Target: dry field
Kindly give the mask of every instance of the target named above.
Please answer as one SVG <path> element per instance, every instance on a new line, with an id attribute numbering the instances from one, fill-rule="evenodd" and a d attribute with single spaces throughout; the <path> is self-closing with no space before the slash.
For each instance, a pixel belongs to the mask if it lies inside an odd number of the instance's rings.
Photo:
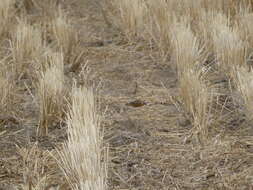
<path id="1" fill-rule="evenodd" d="M 253 190 L 253 0 L 64 0 L 0 0 L 0 186 L 0 190 L 167 190 Z"/>

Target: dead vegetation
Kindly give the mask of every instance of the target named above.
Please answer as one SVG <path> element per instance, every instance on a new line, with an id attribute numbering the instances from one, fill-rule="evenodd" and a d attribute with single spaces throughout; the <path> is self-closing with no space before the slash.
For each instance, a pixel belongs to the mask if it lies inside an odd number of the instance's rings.
<path id="1" fill-rule="evenodd" d="M 69 107 L 69 113 L 67 116 L 67 121 L 68 141 L 63 145 L 62 150 L 60 149 L 58 150 L 60 159 L 58 162 L 70 185 L 72 190 L 85 190 L 87 189 L 102 190 L 106 189 L 106 160 L 102 166 L 101 161 L 101 149 L 102 141 L 100 131 L 100 119 L 97 114 L 95 102 L 94 95 L 92 90 L 85 87 L 77 88 L 75 85 L 72 90 L 72 101 Z"/>
<path id="2" fill-rule="evenodd" d="M 53 125 L 54 121 L 59 123 L 63 119 L 64 111 L 66 106 L 64 105 L 67 99 L 65 87 L 64 85 L 65 81 L 64 76 L 63 59 L 63 55 L 60 53 L 51 56 L 51 64 L 45 71 L 41 73 L 39 77 L 38 92 L 40 112 L 40 117 L 39 121 L 38 134 L 41 135 L 48 135 L 48 130 L 49 126 Z"/>
<path id="3" fill-rule="evenodd" d="M 253 34 L 252 29 L 253 1 L 249 0 L 236 1 L 232 0 L 106 0 L 102 1 L 60 0 L 21 0 L 2 0 L 0 4 L 0 46 L 0 155 L 0 183 L 4 189 L 45 190 L 73 189 L 77 190 L 136 189 L 251 189 L 253 181 L 253 165 L 252 161 L 253 143 L 252 137 L 253 101 L 253 80 L 252 76 Z M 94 87 L 101 88 L 98 94 Z M 110 146 L 108 159 L 107 144 Z"/>
<path id="4" fill-rule="evenodd" d="M 115 19 L 120 21 L 119 27 L 126 36 L 126 38 L 131 42 L 137 38 L 152 44 L 151 47 L 156 47 L 165 61 L 175 66 L 178 75 L 178 97 L 173 101 L 178 108 L 182 111 L 193 127 L 190 131 L 190 135 L 186 137 L 186 142 L 192 139 L 193 146 L 200 146 L 207 150 L 212 149 L 208 144 L 214 141 L 220 134 L 225 138 L 230 138 L 235 135 L 225 132 L 231 123 L 224 121 L 233 119 L 240 121 L 237 128 L 245 131 L 250 130 L 252 119 L 250 119 L 252 103 L 251 102 L 251 55 L 252 49 L 251 45 L 250 19 L 252 12 L 252 1 L 210 1 L 206 0 L 190 1 L 161 0 L 157 1 L 150 0 L 146 1 L 139 0 L 134 3 L 125 4 L 125 1 L 111 1 L 118 13 Z M 229 182 L 222 181 L 223 188 L 232 189 L 236 189 L 240 186 L 233 185 L 229 179 Z M 237 133 L 236 135 L 243 143 L 245 137 L 242 133 Z M 177 189 L 184 189 L 181 182 L 176 185 Z M 135 38 L 129 38 L 128 34 L 132 34 Z M 237 177 L 245 174 L 238 172 Z M 248 181 L 249 189 L 252 181 Z M 122 3 L 126 8 L 122 10 Z M 129 15 L 136 16 L 130 19 Z M 198 137 L 196 142 L 193 137 Z M 246 120 L 242 119 L 246 114 Z M 198 187 L 193 185 L 188 187 Z M 136 8 L 130 8 L 135 5 Z M 121 24 L 128 28 L 122 27 Z M 246 157 L 250 155 L 245 154 Z"/>
<path id="5" fill-rule="evenodd" d="M 28 73 L 33 66 L 33 62 L 34 62 L 41 57 L 43 48 L 42 39 L 42 35 L 40 30 L 28 24 L 26 20 L 22 21 L 22 19 L 18 24 L 16 29 L 12 36 L 12 40 L 10 42 L 10 46 L 13 62 L 13 69 L 16 74 L 17 78 L 20 79 L 25 74 L 27 78 Z"/>
<path id="6" fill-rule="evenodd" d="M 66 11 L 60 6 L 58 1 L 31 1 L 27 0 L 16 2 L 13 0 L 7 0 L 0 3 L 1 21 L 1 38 L 2 42 L 1 53 L 0 83 L 1 91 L 0 95 L 1 125 L 1 135 L 6 134 L 5 128 L 14 125 L 24 125 L 34 119 L 35 123 L 31 130 L 26 126 L 20 131 L 26 131 L 25 143 L 15 142 L 15 154 L 22 159 L 21 168 L 17 173 L 20 173 L 22 177 L 15 183 L 11 183 L 9 187 L 27 190 L 38 189 L 52 189 L 59 188 L 60 184 L 53 185 L 53 179 L 56 177 L 52 175 L 57 169 L 56 153 L 46 150 L 42 150 L 39 144 L 40 139 L 47 138 L 51 135 L 51 132 L 60 127 L 69 126 L 68 134 L 69 138 L 65 144 L 78 143 L 82 137 L 86 140 L 82 144 L 84 147 L 74 144 L 74 146 L 64 146 L 63 152 L 58 159 L 73 162 L 73 168 L 69 168 L 66 162 L 60 163 L 58 169 L 66 168 L 62 171 L 67 172 L 66 178 L 73 175 L 78 179 L 68 184 L 64 182 L 65 188 L 72 187 L 76 187 L 76 189 L 105 189 L 106 181 L 105 167 L 101 164 L 102 138 L 100 134 L 100 130 L 95 109 L 95 104 L 92 92 L 87 90 L 80 91 L 78 96 L 68 88 L 68 83 L 72 83 L 72 77 L 66 76 L 69 67 L 75 72 L 83 54 L 78 42 L 78 33 L 74 28 Z M 76 162 L 72 157 L 68 157 L 68 153 L 75 147 L 80 150 Z M 36 142 L 31 142 L 31 134 L 35 134 Z M 86 163 L 86 167 L 81 172 L 77 169 Z M 20 122 L 13 123 L 9 118 L 14 118 Z M 68 102 L 73 98 L 73 105 L 69 104 L 68 110 Z M 53 163 L 54 167 L 49 168 L 49 163 Z M 78 107 L 80 108 L 82 113 L 78 113 Z M 70 120 L 78 125 L 73 124 L 73 129 Z M 3 137 L 3 139 L 8 138 L 8 135 Z M 26 117 L 34 117 L 30 120 Z M 72 136 L 77 133 L 80 136 Z M 75 64 L 73 68 L 69 66 Z M 29 116 L 29 112 L 33 114 Z M 89 137 L 92 141 L 88 141 Z"/>

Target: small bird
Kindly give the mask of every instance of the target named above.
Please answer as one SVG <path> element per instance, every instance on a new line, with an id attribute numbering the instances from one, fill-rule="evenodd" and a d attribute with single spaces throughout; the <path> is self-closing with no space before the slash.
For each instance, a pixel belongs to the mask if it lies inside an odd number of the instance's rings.
<path id="1" fill-rule="evenodd" d="M 140 100 L 136 100 L 131 102 L 130 102 L 126 104 L 127 106 L 136 107 L 141 107 L 147 104 L 145 101 Z"/>

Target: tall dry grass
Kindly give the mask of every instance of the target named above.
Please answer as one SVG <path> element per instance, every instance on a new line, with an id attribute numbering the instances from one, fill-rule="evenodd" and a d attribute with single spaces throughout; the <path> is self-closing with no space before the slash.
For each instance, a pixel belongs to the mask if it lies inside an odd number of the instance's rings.
<path id="1" fill-rule="evenodd" d="M 241 68 L 236 68 L 235 75 L 236 73 L 236 79 L 235 84 L 236 82 L 236 88 L 241 96 L 242 100 L 242 104 L 244 108 L 244 112 L 249 120 L 252 120 L 253 118 L 253 73 L 251 70 L 250 72 L 244 67 L 239 67 Z"/>
<path id="2" fill-rule="evenodd" d="M 242 8 L 238 13 L 235 23 L 235 27 L 238 33 L 238 34 L 245 44 L 245 45 L 247 48 L 247 63 L 250 68 L 251 69 L 253 65 L 253 43 L 253 15 L 252 11 L 248 8 Z"/>
<path id="3" fill-rule="evenodd" d="M 15 73 L 12 70 L 11 61 L 9 57 L 10 56 L 2 55 L 5 56 L 0 58 L 0 110 L 0 123 L 2 124 L 7 122 L 10 120 L 14 121 L 14 123 L 18 123 L 20 122 L 22 117 L 21 110 L 19 105 L 22 103 L 23 99 L 22 95 L 20 92 L 21 88 L 18 85 L 15 77 Z M 2 126 L 4 125 L 0 125 L 0 129 Z"/>
<path id="4" fill-rule="evenodd" d="M 69 57 L 74 53 L 75 47 L 76 47 L 78 43 L 77 34 L 76 30 L 74 29 L 70 19 L 67 17 L 67 13 L 59 7 L 56 9 L 57 13 L 54 19 L 52 19 L 50 23 L 50 27 L 49 32 L 51 33 L 52 37 L 56 42 L 57 48 L 64 53 L 64 57 Z"/>
<path id="5" fill-rule="evenodd" d="M 64 144 L 61 150 L 58 150 L 60 158 L 59 165 L 61 168 L 73 190 L 106 190 L 106 158 L 102 164 L 101 162 L 102 156 L 101 152 L 102 142 L 102 137 L 100 125 L 100 118 L 96 109 L 96 105 L 94 95 L 92 90 L 84 87 L 77 88 L 75 85 L 72 90 L 72 102 L 69 106 L 69 112 L 67 116 L 67 124 L 68 140 Z"/>
<path id="6" fill-rule="evenodd" d="M 171 49 L 171 47 L 170 40 L 171 40 L 170 36 L 171 36 L 169 31 L 171 27 L 171 26 L 175 20 L 175 13 L 173 10 L 172 5 L 172 1 L 170 5 L 165 1 L 163 0 L 159 0 L 155 1 L 149 0 L 147 3 L 150 11 L 148 11 L 149 13 L 149 21 L 145 28 L 150 36 L 151 38 L 158 47 L 161 52 L 162 57 L 167 57 Z"/>
<path id="7" fill-rule="evenodd" d="M 106 0 L 107 4 L 113 5 L 107 10 L 113 13 L 110 18 L 114 25 L 118 26 L 124 34 L 128 36 L 145 36 L 147 41 L 151 37 L 145 33 L 151 34 L 152 38 L 161 50 L 166 51 L 168 46 L 169 39 L 168 33 L 170 29 L 171 25 L 175 20 L 179 21 L 182 18 L 188 18 L 188 23 L 192 25 L 193 30 L 197 29 L 204 30 L 204 27 L 195 27 L 203 23 L 209 29 L 212 17 L 211 13 L 214 13 L 214 15 L 221 13 L 228 17 L 234 18 L 236 14 L 243 9 L 252 10 L 252 0 L 233 1 L 235 0 L 194 0 L 196 1 L 188 0 L 150 0 L 144 1 L 140 0 L 134 1 L 118 0 L 120 1 L 110 0 Z M 128 38 L 129 40 L 133 40 L 133 38 Z"/>
<path id="8" fill-rule="evenodd" d="M 145 24 L 147 17 L 147 6 L 145 1 L 143 0 L 123 0 L 119 1 L 115 0 L 111 0 L 112 8 L 116 10 L 111 19 L 113 19 L 114 23 L 124 34 L 127 39 L 131 41 L 131 39 L 135 39 L 142 36 L 143 33 L 145 28 Z"/>
<path id="9" fill-rule="evenodd" d="M 227 76 L 231 78 L 231 79 L 235 77 L 233 73 L 233 67 L 237 67 L 246 66 L 247 54 L 247 47 L 245 43 L 243 42 L 238 33 L 239 33 L 235 28 L 228 26 L 230 25 L 221 24 L 220 21 L 223 20 L 227 21 L 226 20 L 222 15 L 218 15 L 213 22 L 212 27 L 213 27 L 212 34 L 213 46 L 217 61 L 217 62 L 221 69 Z"/>
<path id="10" fill-rule="evenodd" d="M 41 72 L 37 91 L 39 100 L 39 118 L 38 135 L 47 135 L 49 127 L 54 125 L 59 122 L 63 119 L 66 94 L 64 83 L 65 79 L 64 79 L 63 56 L 61 53 L 51 55 L 50 62 L 51 63 L 44 72 Z"/>
<path id="11" fill-rule="evenodd" d="M 8 79 L 7 80 L 1 72 L 0 79 L 0 88 L 2 89 L 0 95 L 0 108 L 1 112 L 6 112 L 9 107 L 11 103 L 11 98 L 13 91 L 12 93 L 13 86 L 12 82 Z"/>
<path id="12" fill-rule="evenodd" d="M 177 69 L 179 81 L 179 90 L 180 100 L 187 114 L 189 114 L 191 122 L 195 128 L 195 134 L 197 134 L 198 139 L 202 144 L 209 137 L 208 132 L 210 126 L 211 120 L 211 108 L 213 96 L 212 88 L 207 85 L 206 75 L 208 70 L 204 65 L 206 58 L 203 46 L 201 46 L 199 41 L 190 28 L 188 24 L 185 21 L 181 22 L 172 24 L 171 33 L 171 42 L 173 49 L 172 56 L 177 66 Z"/>
<path id="13" fill-rule="evenodd" d="M 206 56 L 204 50 L 204 46 L 202 46 L 197 38 L 192 31 L 189 24 L 187 24 L 187 20 L 184 20 L 180 22 L 175 22 L 171 27 L 170 35 L 171 45 L 173 49 L 172 53 L 172 57 L 175 62 L 176 63 L 179 76 L 180 78 L 180 74 L 184 72 L 185 70 L 194 69 L 201 66 L 205 61 L 206 60 Z"/>
<path id="14" fill-rule="evenodd" d="M 19 187 L 23 190 L 42 190 L 49 189 L 51 181 L 52 175 L 47 173 L 48 171 L 49 165 L 54 164 L 49 160 L 51 159 L 49 151 L 45 151 L 41 150 L 38 146 L 38 143 L 34 143 L 31 147 L 23 148 L 25 147 L 17 147 L 17 154 L 21 157 L 22 161 L 22 167 L 21 169 L 23 170 L 22 183 Z"/>
<path id="15" fill-rule="evenodd" d="M 22 0 L 20 1 L 19 2 L 21 7 L 23 7 L 25 14 L 37 11 L 38 12 L 42 13 L 41 17 L 42 15 L 45 18 L 49 17 L 52 18 L 55 16 L 57 8 L 59 4 L 59 0 L 45 0 L 41 1 L 29 0 Z"/>
<path id="16" fill-rule="evenodd" d="M 41 59 L 43 52 L 44 47 L 42 39 L 42 33 L 40 29 L 36 28 L 28 23 L 26 19 L 23 19 L 18 22 L 15 31 L 12 32 L 12 34 L 10 42 L 10 48 L 11 54 L 13 61 L 13 71 L 17 74 L 17 78 L 21 78 L 23 75 L 27 75 L 32 74 L 31 69 L 33 66 L 33 62 L 38 60 Z"/>
<path id="17" fill-rule="evenodd" d="M 25 112 L 36 112 L 36 106 L 32 102 L 28 102 L 33 95 L 34 89 L 38 99 L 38 105 L 39 117 L 36 118 L 36 114 L 31 116 L 39 120 L 38 121 L 37 133 L 39 136 L 48 135 L 50 128 L 57 125 L 65 119 L 67 96 L 64 72 L 64 62 L 72 63 L 71 69 L 75 71 L 82 61 L 83 52 L 78 46 L 78 38 L 77 33 L 70 18 L 62 8 L 58 6 L 59 0 L 46 0 L 42 1 L 26 0 L 19 1 L 11 0 L 3 0 L 0 4 L 0 40 L 4 39 L 8 39 L 8 48 L 1 48 L 0 53 L 0 120 L 3 121 L 2 112 L 5 117 L 13 109 L 30 107 Z M 75 88 L 73 91 L 73 100 L 67 120 L 69 136 L 69 140 L 65 145 L 62 151 L 62 167 L 68 180 L 74 189 L 106 189 L 106 160 L 101 164 L 102 155 L 101 151 L 102 145 L 102 139 L 100 131 L 100 119 L 97 114 L 95 106 L 95 102 L 92 91 L 84 88 Z M 23 175 L 23 184 L 19 187 L 24 190 L 39 189 L 49 189 L 48 173 L 51 166 L 49 163 L 49 152 L 43 150 L 36 144 L 30 148 L 18 148 L 18 154 L 22 159 L 23 168 L 19 168 Z M 17 94 L 17 86 L 21 87 L 24 93 L 29 93 L 31 96 L 24 98 L 24 104 L 16 105 L 14 98 Z M 26 79 L 32 77 L 31 83 L 36 83 L 36 88 L 28 83 Z M 11 54 L 2 60 L 2 55 L 5 51 Z M 45 36 L 50 34 L 50 40 Z M 24 118 L 25 122 L 30 119 Z M 21 94 L 25 96 L 28 94 Z"/>
<path id="18" fill-rule="evenodd" d="M 8 74 L 8 67 L 5 66 L 6 62 L 5 60 L 1 60 L 0 68 L 1 66 L 0 73 L 0 113 L 1 118 L 7 117 L 10 116 L 15 109 L 17 98 L 17 88 L 14 81 L 13 82 L 13 78 L 9 72 Z"/>
<path id="19" fill-rule="evenodd" d="M 191 69 L 183 72 L 179 80 L 179 95 L 180 95 L 179 99 L 192 124 L 194 127 L 193 133 L 198 140 L 200 144 L 205 144 L 210 136 L 209 133 L 213 118 L 212 113 L 212 105 L 215 93 L 214 89 L 207 85 L 206 77 L 206 73 L 203 73 L 201 70 L 197 71 Z"/>
<path id="20" fill-rule="evenodd" d="M 10 29 L 13 25 L 12 24 L 12 20 L 15 14 L 14 3 L 16 2 L 13 0 L 2 0 L 0 4 L 0 26 L 1 24 L 0 33 L 0 39 L 4 39 L 3 38 L 8 36 L 9 34 Z"/>

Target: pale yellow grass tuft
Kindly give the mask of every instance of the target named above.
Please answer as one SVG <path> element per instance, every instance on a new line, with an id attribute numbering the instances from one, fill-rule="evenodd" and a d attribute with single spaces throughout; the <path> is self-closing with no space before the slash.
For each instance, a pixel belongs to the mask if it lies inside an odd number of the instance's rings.
<path id="1" fill-rule="evenodd" d="M 248 45 L 249 49 L 249 55 L 252 52 L 253 48 L 253 13 L 249 11 L 251 10 L 246 9 L 242 9 L 239 13 L 236 21 L 236 25 L 238 33 L 239 34 L 241 39 Z"/>
<path id="2" fill-rule="evenodd" d="M 0 7 L 0 26 L 1 24 L 0 33 L 0 38 L 6 37 L 6 36 L 9 32 L 11 24 L 11 19 L 13 18 L 14 14 L 14 5 L 15 1 L 13 0 L 1 0 Z"/>
<path id="3" fill-rule="evenodd" d="M 61 70 L 63 66 L 64 68 L 64 56 L 62 52 L 61 53 L 57 52 L 54 52 L 52 49 L 48 48 L 45 54 L 44 55 L 44 56 L 39 65 L 39 70 L 44 72 L 48 69 L 53 66 L 57 66 L 61 68 Z"/>
<path id="4" fill-rule="evenodd" d="M 16 117 L 15 115 L 17 114 L 19 109 L 16 106 L 20 103 L 21 99 L 19 92 L 19 88 L 17 85 L 15 79 L 14 81 L 14 76 L 10 67 L 9 68 L 10 64 L 8 60 L 8 57 L 4 58 L 3 57 L 0 61 L 0 109 L 0 116 L 2 119 L 10 117 Z"/>
<path id="5" fill-rule="evenodd" d="M 238 90 L 243 100 L 243 105 L 245 109 L 245 113 L 249 120 L 252 120 L 253 118 L 253 72 L 251 71 L 249 72 L 246 68 L 242 67 L 238 68 L 236 68 L 236 79 L 235 81 L 237 90 Z"/>
<path id="6" fill-rule="evenodd" d="M 214 11 L 223 12 L 223 11 L 227 13 L 227 15 L 233 6 L 234 6 L 233 1 L 234 0 L 202 0 L 202 6 L 203 6 L 205 10 Z"/>
<path id="7" fill-rule="evenodd" d="M 56 40 L 57 46 L 64 54 L 64 56 L 71 56 L 77 44 L 77 33 L 73 27 L 71 22 L 66 13 L 60 8 L 57 9 L 59 10 L 56 10 L 58 13 L 56 17 L 51 21 L 51 33 L 53 34 L 53 38 Z"/>
<path id="8" fill-rule="evenodd" d="M 116 9 L 119 14 L 115 15 L 114 20 L 114 21 L 124 34 L 129 40 L 133 40 L 134 38 L 139 37 L 142 35 L 145 28 L 145 24 L 147 17 L 147 6 L 145 1 L 143 0 L 112 0 L 113 7 Z"/>
<path id="9" fill-rule="evenodd" d="M 216 26 L 229 26 L 230 24 L 230 19 L 225 15 L 221 13 L 216 11 L 206 10 L 203 8 L 201 9 L 200 10 L 200 17 L 199 17 L 194 30 L 196 31 L 195 33 L 199 36 L 201 41 L 205 44 L 207 50 L 211 52 L 209 53 L 212 54 L 214 52 L 213 43 L 212 37 L 213 31 L 216 31 Z"/>
<path id="10" fill-rule="evenodd" d="M 1 116 L 4 112 L 4 115 L 8 115 L 13 108 L 14 101 L 15 91 L 16 90 L 12 80 L 11 79 L 6 73 L 2 73 L 5 71 L 0 71 L 0 104 L 0 108 Z"/>
<path id="11" fill-rule="evenodd" d="M 195 128 L 194 132 L 197 136 L 200 143 L 204 144 L 206 140 L 209 136 L 208 130 L 211 125 L 212 118 L 211 117 L 211 107 L 214 95 L 213 89 L 207 86 L 205 79 L 205 73 L 199 71 L 195 71 L 191 69 L 189 70 L 185 70 L 181 75 L 179 82 L 180 90 L 179 88 L 180 99 L 186 112 L 190 115 L 191 122 Z"/>
<path id="12" fill-rule="evenodd" d="M 194 35 L 189 26 L 182 22 L 180 23 L 175 23 L 171 29 L 172 33 L 172 40 L 171 42 L 174 50 L 172 56 L 175 57 L 175 61 L 177 65 L 178 74 L 179 82 L 179 90 L 180 100 L 187 114 L 189 114 L 192 123 L 195 129 L 195 133 L 197 136 L 200 143 L 205 143 L 205 139 L 209 137 L 208 130 L 210 123 L 211 119 L 210 114 L 212 99 L 213 95 L 212 88 L 208 86 L 205 78 L 209 68 L 204 67 L 203 64 L 205 61 L 204 51 L 198 40 Z"/>
<path id="13" fill-rule="evenodd" d="M 10 42 L 11 48 L 11 53 L 13 61 L 13 69 L 17 75 L 19 77 L 23 75 L 23 74 L 27 74 L 29 69 L 31 69 L 31 64 L 34 60 L 35 61 L 41 57 L 43 51 L 43 47 L 42 34 L 40 30 L 30 25 L 25 21 L 24 20 L 19 22 L 16 28 L 15 32 L 12 33 L 12 38 Z"/>
<path id="14" fill-rule="evenodd" d="M 23 1 L 22 4 L 23 5 L 26 12 L 26 14 L 32 12 L 41 12 L 43 17 L 46 18 L 53 18 L 57 13 L 56 9 L 57 10 L 59 2 L 59 0 L 45 0 L 41 1 L 29 0 L 21 0 Z"/>
<path id="15" fill-rule="evenodd" d="M 195 35 L 193 33 L 189 25 L 187 25 L 184 20 L 183 22 L 178 23 L 174 23 L 171 28 L 171 42 L 173 50 L 172 55 L 177 65 L 178 73 L 180 78 L 180 73 L 182 73 L 186 70 L 192 69 L 195 68 L 201 64 L 203 64 L 205 60 L 204 51 L 204 47 L 200 45 L 199 41 Z"/>
<path id="16" fill-rule="evenodd" d="M 60 122 L 64 114 L 65 89 L 64 84 L 64 80 L 63 59 L 63 55 L 59 53 L 58 55 L 55 55 L 51 57 L 52 64 L 47 68 L 45 72 L 42 72 L 39 80 L 38 91 L 39 102 L 40 114 L 38 132 L 39 135 L 47 135 L 49 126 L 56 124 L 53 122 Z"/>
<path id="17" fill-rule="evenodd" d="M 72 91 L 72 105 L 70 105 L 70 109 L 67 118 L 68 136 L 68 140 L 63 146 L 62 150 L 58 150 L 60 158 L 59 164 L 73 190 L 106 190 L 106 173 L 105 168 L 106 160 L 103 165 L 101 162 L 101 153 L 102 139 L 100 131 L 100 119 L 96 109 L 94 96 L 93 91 L 84 87 L 78 88 L 74 87 Z"/>
<path id="18" fill-rule="evenodd" d="M 235 77 L 233 72 L 233 68 L 235 67 L 242 66 L 246 66 L 247 47 L 240 37 L 237 30 L 226 25 L 219 23 L 220 19 L 225 19 L 222 17 L 217 17 L 215 18 L 219 20 L 218 21 L 214 21 L 214 23 L 212 23 L 213 28 L 212 35 L 213 45 L 214 51 L 216 55 L 217 62 L 222 72 L 224 72 L 231 80 Z"/>
<path id="19" fill-rule="evenodd" d="M 47 188 L 50 183 L 50 177 L 51 177 L 47 172 L 47 171 L 50 166 L 49 167 L 50 156 L 50 152 L 40 150 L 37 143 L 36 143 L 31 146 L 31 147 L 27 148 L 21 147 L 17 147 L 17 152 L 20 157 L 21 157 L 22 161 L 22 165 L 23 183 L 19 187 L 23 190 L 43 190 L 47 189 Z"/>
<path id="20" fill-rule="evenodd" d="M 175 2 L 170 2 L 170 4 L 167 2 L 163 0 L 158 0 L 156 1 L 152 0 L 147 1 L 147 2 L 149 9 L 149 21 L 146 27 L 147 32 L 149 33 L 152 39 L 158 47 L 162 54 L 162 56 L 167 56 L 170 52 L 170 46 L 171 48 L 170 42 L 171 38 L 170 33 L 170 29 L 175 19 L 175 12 L 171 6 L 174 6 Z"/>

